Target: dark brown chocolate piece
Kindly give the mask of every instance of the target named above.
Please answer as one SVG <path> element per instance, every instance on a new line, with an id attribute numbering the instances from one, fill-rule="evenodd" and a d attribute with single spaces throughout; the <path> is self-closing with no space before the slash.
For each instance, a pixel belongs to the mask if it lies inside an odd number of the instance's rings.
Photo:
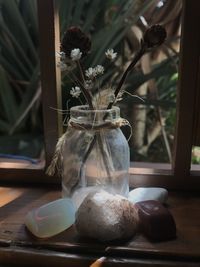
<path id="1" fill-rule="evenodd" d="M 141 230 L 150 240 L 157 241 L 161 241 L 168 240 L 172 239 L 176 237 L 176 226 L 173 217 L 167 208 L 164 207 L 160 202 L 153 200 L 150 200 L 146 201 L 136 202 L 135 206 L 138 212 L 139 223 L 141 228 Z"/>

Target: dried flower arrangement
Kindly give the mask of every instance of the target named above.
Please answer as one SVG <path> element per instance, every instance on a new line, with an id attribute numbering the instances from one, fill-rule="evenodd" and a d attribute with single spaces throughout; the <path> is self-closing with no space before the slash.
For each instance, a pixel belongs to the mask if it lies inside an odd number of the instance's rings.
<path id="1" fill-rule="evenodd" d="M 162 26 L 158 25 L 154 25 L 148 29 L 147 29 L 141 41 L 140 49 L 135 55 L 133 59 L 130 64 L 124 72 L 115 90 L 113 90 L 111 86 L 107 92 L 107 107 L 101 105 L 101 91 L 99 87 L 98 79 L 105 71 L 104 66 L 100 65 L 94 67 L 90 67 L 84 71 L 82 61 L 89 53 L 91 49 L 91 41 L 89 37 L 78 27 L 72 27 L 68 29 L 65 33 L 61 43 L 61 51 L 57 54 L 60 58 L 58 65 L 63 73 L 70 77 L 70 79 L 74 82 L 75 86 L 71 88 L 70 93 L 72 97 L 78 98 L 82 92 L 90 109 L 100 109 L 104 108 L 109 109 L 120 99 L 121 101 L 123 93 L 124 93 L 123 88 L 126 78 L 128 74 L 134 67 L 139 60 L 145 53 L 150 51 L 154 48 L 162 44 L 166 37 L 166 31 Z M 113 62 L 117 59 L 117 52 L 114 51 L 113 48 L 109 48 L 105 53 L 107 59 Z M 78 78 L 73 71 L 77 67 L 79 71 Z M 92 94 L 97 91 L 98 92 L 97 97 Z"/>
<path id="2" fill-rule="evenodd" d="M 131 62 L 125 70 L 120 79 L 115 89 L 111 86 L 108 87 L 106 91 L 106 97 L 103 95 L 104 99 L 102 102 L 102 89 L 100 86 L 99 78 L 105 71 L 104 66 L 100 65 L 90 67 L 85 70 L 83 66 L 83 60 L 89 55 L 91 48 L 91 38 L 83 32 L 79 27 L 72 26 L 65 32 L 61 42 L 60 51 L 56 53 L 60 60 L 57 65 L 61 70 L 74 84 L 70 91 L 71 96 L 80 100 L 81 103 L 80 95 L 83 94 L 87 104 L 88 110 L 110 110 L 114 106 L 116 102 L 122 99 L 124 93 L 123 86 L 129 73 L 131 72 L 136 64 L 145 53 L 151 51 L 162 44 L 166 38 L 166 30 L 160 25 L 154 25 L 146 30 L 140 43 L 140 48 L 135 54 Z M 58 169 L 60 153 L 61 147 L 64 141 L 64 136 L 62 136 L 58 142 L 53 160 L 47 171 L 48 175 L 54 175 L 56 167 Z M 100 142 L 103 154 L 103 146 L 101 138 L 97 138 L 98 134 L 95 134 L 82 160 L 81 167 L 82 169 L 91 151 L 97 140 Z M 117 58 L 117 52 L 115 52 L 113 48 L 109 48 L 105 53 L 106 58 L 113 63 Z M 124 121 L 119 125 L 119 127 L 123 125 Z M 106 120 L 106 114 L 103 119 Z"/>

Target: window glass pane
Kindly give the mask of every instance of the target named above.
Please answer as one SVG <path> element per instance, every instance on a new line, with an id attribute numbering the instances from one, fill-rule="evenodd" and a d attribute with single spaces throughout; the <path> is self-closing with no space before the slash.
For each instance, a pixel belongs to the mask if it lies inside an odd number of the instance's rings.
<path id="1" fill-rule="evenodd" d="M 60 1 L 61 36 L 63 36 L 64 31 L 71 26 L 80 26 L 84 32 L 89 33 L 92 39 L 92 48 L 91 53 L 87 58 L 82 61 L 86 69 L 100 64 L 105 67 L 105 71 L 99 83 L 101 94 L 108 98 L 106 88 L 116 88 L 122 74 L 125 70 L 133 57 L 140 46 L 140 41 L 143 33 L 150 26 L 154 24 L 161 24 L 167 29 L 168 37 L 164 45 L 145 55 L 138 63 L 134 69 L 127 78 L 123 88 L 125 92 L 123 96 L 123 100 L 118 103 L 121 108 L 121 115 L 129 121 L 132 127 L 132 136 L 130 137 L 131 132 L 129 127 L 124 127 L 123 131 L 127 138 L 130 138 L 131 160 L 135 162 L 148 162 L 170 163 L 173 146 L 176 111 L 176 91 L 178 76 L 179 42 L 180 42 L 180 23 L 182 7 L 182 1 L 134 1 L 130 0 L 90 1 L 80 1 Z M 69 112 L 69 108 L 74 105 L 78 105 L 84 102 L 84 98 L 72 98 L 70 94 L 71 87 L 76 86 L 67 75 L 63 75 L 63 109 L 67 119 Z M 106 61 L 105 52 L 108 48 L 112 48 L 118 53 L 117 59 L 110 64 Z M 164 168 L 162 163 L 159 167 Z"/>
<path id="2" fill-rule="evenodd" d="M 9 1 L 1 0 L 0 51 L 0 105 L 1 109 L 0 116 L 0 167 L 8 167 L 21 168 L 34 166 L 33 168 L 42 167 L 44 162 L 43 151 L 43 124 L 42 119 L 41 96 L 40 76 L 39 55 L 38 29 L 37 16 L 37 8 L 35 0 L 29 1 Z"/>
<path id="3" fill-rule="evenodd" d="M 200 171 L 200 147 L 198 146 L 193 146 L 192 150 L 191 165 L 191 170 L 196 170 Z"/>
<path id="4" fill-rule="evenodd" d="M 174 136 L 176 112 L 176 94 L 178 75 L 178 67 L 180 36 L 180 22 L 182 5 L 180 1 L 176 2 L 170 1 L 157 1 L 158 4 L 152 5 L 141 18 L 144 24 L 150 25 L 159 23 L 165 26 L 168 36 L 164 45 L 143 57 L 138 68 L 131 78 L 130 89 L 136 82 L 136 85 L 140 85 L 134 93 L 144 98 L 145 102 L 136 104 L 133 98 L 129 97 L 128 101 L 129 111 L 129 117 L 133 126 L 133 136 L 131 140 L 131 154 L 133 161 L 148 162 L 171 163 Z M 136 27 L 141 27 L 139 22 Z"/>

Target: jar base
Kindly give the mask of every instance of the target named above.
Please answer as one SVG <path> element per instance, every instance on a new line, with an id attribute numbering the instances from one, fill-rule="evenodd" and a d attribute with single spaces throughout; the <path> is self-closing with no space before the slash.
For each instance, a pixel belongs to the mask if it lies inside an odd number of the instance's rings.
<path id="1" fill-rule="evenodd" d="M 123 196 L 127 198 L 128 197 L 129 189 L 128 185 L 126 183 L 126 186 L 120 188 L 120 190 L 116 190 L 116 188 L 112 186 L 109 187 L 108 185 L 104 187 L 102 185 L 100 186 L 95 186 L 81 187 L 76 189 L 70 196 L 77 210 L 81 204 L 88 194 L 96 192 L 103 190 L 109 193 L 114 195 L 118 194 Z M 65 190 L 62 190 L 62 198 L 69 197 L 69 195 Z"/>

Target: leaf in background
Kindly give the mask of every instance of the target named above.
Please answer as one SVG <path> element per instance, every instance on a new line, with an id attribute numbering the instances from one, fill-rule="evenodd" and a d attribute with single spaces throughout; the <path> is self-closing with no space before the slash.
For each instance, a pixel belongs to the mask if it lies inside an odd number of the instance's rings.
<path id="1" fill-rule="evenodd" d="M 15 52 L 13 45 L 13 44 L 10 43 L 10 39 L 7 43 L 5 39 L 2 39 L 1 42 L 1 46 L 2 50 L 1 57 L 2 57 L 12 65 L 18 67 L 18 69 L 22 75 L 23 77 L 28 78 L 30 74 L 30 68 L 28 72 L 28 70 L 24 63 L 20 60 Z"/>
<path id="2" fill-rule="evenodd" d="M 82 23 L 81 19 L 81 15 L 83 15 L 83 9 L 85 4 L 85 0 L 76 0 L 74 3 L 74 10 L 71 23 L 73 25 L 81 25 Z"/>
<path id="3" fill-rule="evenodd" d="M 5 70 L 0 66 L 0 89 L 1 87 L 0 94 L 1 112 L 2 119 L 8 124 L 11 126 L 14 122 L 16 118 L 16 115 L 17 103 L 15 99 L 14 93 L 11 87 L 10 86 Z M 4 131 L 3 129 L 0 130 Z"/>
<path id="4" fill-rule="evenodd" d="M 135 88 L 135 90 L 141 85 L 147 81 L 154 78 L 155 79 L 159 78 L 166 75 L 166 72 L 168 75 L 172 75 L 175 73 L 176 69 L 174 65 L 173 66 L 172 61 L 169 57 L 168 59 L 162 61 L 161 63 L 155 64 L 151 72 L 145 75 L 140 71 L 136 71 L 131 74 L 127 79 L 127 83 L 130 85 L 131 83 L 131 88 Z"/>
<path id="5" fill-rule="evenodd" d="M 14 79 L 16 79 L 23 80 L 23 76 L 15 66 L 9 62 L 0 54 L 0 63 L 4 68 L 8 74 L 9 73 L 13 78 Z"/>
<path id="6" fill-rule="evenodd" d="M 61 32 L 61 37 L 63 33 L 69 26 L 73 26 L 71 24 L 72 15 L 72 12 L 74 4 L 74 0 L 59 0 L 59 12 L 60 22 L 61 28 L 60 26 Z"/>
<path id="7" fill-rule="evenodd" d="M 108 48 L 114 48 L 122 41 L 125 36 L 126 32 L 129 30 L 132 25 L 138 21 L 140 16 L 146 11 L 153 2 L 153 0 L 149 1 L 148 1 L 144 4 L 140 4 L 137 8 L 137 13 L 133 18 L 129 18 L 130 14 L 134 13 L 134 8 L 135 4 L 139 1 L 123 1 L 123 3 L 120 9 L 116 12 L 119 16 L 116 15 L 114 20 L 108 25 L 103 25 L 99 31 L 95 32 L 93 41 L 93 45 L 95 48 L 93 51 L 94 55 L 95 55 L 91 65 L 102 64 L 104 53 Z M 103 42 L 101 41 L 104 40 Z"/>
<path id="8" fill-rule="evenodd" d="M 13 127 L 14 123 L 21 122 L 17 129 L 19 131 L 27 131 L 31 122 L 32 115 L 29 108 L 32 104 L 33 99 L 32 99 L 35 94 L 38 87 L 39 77 L 39 68 L 38 61 L 39 63 L 38 48 L 38 32 L 37 11 L 36 0 L 21 0 L 17 1 L 13 0 L 8 1 L 4 0 L 1 0 L 0 25 L 0 64 L 3 66 L 5 74 L 7 77 L 7 84 L 4 83 L 1 89 L 0 102 L 5 104 L 1 106 L 4 108 L 4 118 L 0 118 L 0 132 L 11 132 L 11 126 Z M 33 116 L 37 117 L 41 111 L 37 110 Z M 10 124 L 11 118 L 11 114 L 15 114 L 11 124 Z M 23 114 L 27 114 L 22 121 L 21 119 Z M 40 102 L 40 97 L 37 98 Z M 10 126 L 9 129 L 6 125 Z"/>
<path id="9" fill-rule="evenodd" d="M 98 16 L 99 13 L 103 5 L 102 6 L 102 1 L 100 0 L 93 0 L 95 1 L 89 2 L 89 4 L 87 8 L 87 12 L 85 16 L 85 20 L 84 22 L 83 29 L 85 32 L 89 31 L 89 30 L 93 24 L 95 20 L 96 16 Z M 94 12 L 95 11 L 97 12 Z"/>
<path id="10" fill-rule="evenodd" d="M 20 13 L 16 1 L 12 0 L 8 1 L 4 0 L 2 3 L 2 14 L 5 21 L 9 28 L 12 32 L 15 37 L 19 42 L 21 46 L 24 50 L 28 49 L 29 50 L 33 60 L 37 61 L 38 56 L 33 43 L 32 41 L 26 25 L 21 14 Z"/>
<path id="11" fill-rule="evenodd" d="M 28 104 L 28 106 L 24 109 L 22 114 L 18 117 L 14 124 L 9 131 L 9 134 L 12 135 L 14 131 L 15 132 L 17 128 L 25 118 L 28 114 L 35 104 L 36 101 L 40 98 L 41 94 L 41 87 L 38 87 L 37 92 L 36 90 L 35 94 L 32 99 Z"/>
<path id="12" fill-rule="evenodd" d="M 35 0 L 21 0 L 19 3 L 19 8 L 24 21 L 27 26 L 29 32 L 34 43 L 36 42 L 37 45 L 38 41 L 38 27 L 37 10 L 37 4 Z"/>
<path id="13" fill-rule="evenodd" d="M 26 121 L 28 119 L 27 115 L 27 111 L 30 111 L 30 109 L 37 99 L 40 98 L 40 93 L 35 89 L 38 89 L 39 81 L 39 65 L 36 67 L 32 76 L 28 87 L 20 105 L 17 112 L 16 124 L 12 128 L 10 132 L 11 135 L 16 129 L 16 126 L 20 127 L 19 126 L 19 125 L 26 117 Z M 26 123 L 26 122 L 27 121 L 23 122 Z"/>
<path id="14" fill-rule="evenodd" d="M 29 52 L 29 48 L 27 46 L 26 49 L 24 49 L 19 40 L 20 36 L 16 36 L 13 31 L 12 28 L 10 30 L 10 25 L 4 21 L 4 20 L 1 16 L 1 21 L 0 26 L 1 32 L 0 30 L 1 40 L 3 40 L 7 43 L 9 50 L 13 49 L 13 50 L 16 54 L 17 57 L 18 55 L 18 60 L 22 61 L 22 64 L 26 65 L 27 68 L 32 69 L 34 63 L 31 61 L 27 54 Z M 9 60 L 9 54 L 12 51 L 8 51 L 10 52 L 7 54 L 5 53 L 7 56 L 7 60 Z M 2 53 L 4 53 L 4 49 L 3 51 L 2 49 Z M 0 40 L 0 43 L 2 46 L 1 42 Z"/>

